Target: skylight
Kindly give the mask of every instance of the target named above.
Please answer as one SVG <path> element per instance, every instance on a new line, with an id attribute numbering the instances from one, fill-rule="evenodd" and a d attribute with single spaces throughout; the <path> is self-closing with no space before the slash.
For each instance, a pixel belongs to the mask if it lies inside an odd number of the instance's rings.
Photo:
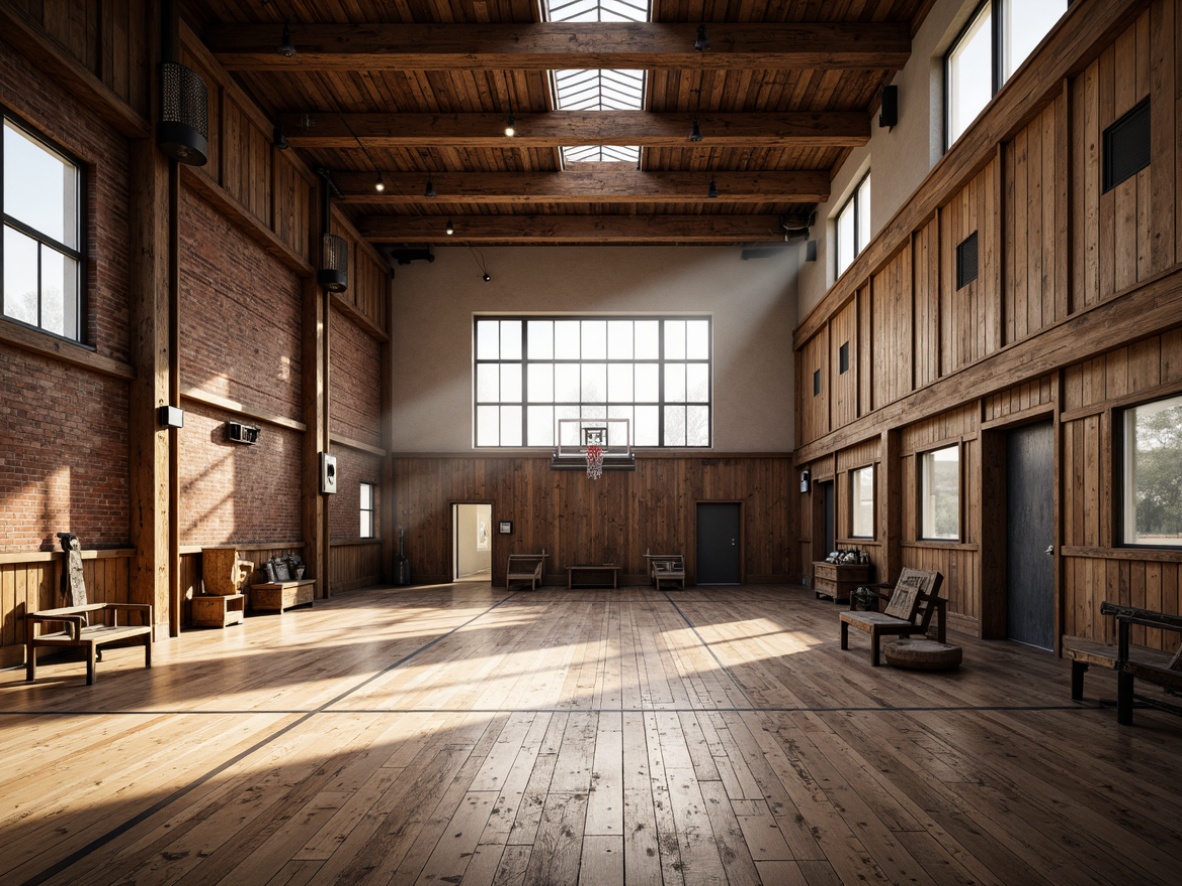
<path id="1" fill-rule="evenodd" d="M 639 110 L 643 108 L 645 72 L 641 70 L 617 70 L 580 69 L 552 71 L 557 106 L 560 110 L 598 111 L 623 110 Z M 549 22 L 644 22 L 649 20 L 649 0 L 542 0 Z M 639 162 L 639 146 L 588 145 L 562 148 L 564 162 L 610 161 Z"/>

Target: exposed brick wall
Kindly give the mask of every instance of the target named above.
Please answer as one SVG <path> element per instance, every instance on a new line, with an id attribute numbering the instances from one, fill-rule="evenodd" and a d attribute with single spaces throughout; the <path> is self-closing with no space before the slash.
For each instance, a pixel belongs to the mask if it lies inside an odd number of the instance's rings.
<path id="1" fill-rule="evenodd" d="M 0 552 L 57 549 L 56 532 L 69 531 L 78 536 L 84 548 L 129 546 L 129 452 L 126 440 L 128 421 L 128 383 L 84 372 L 38 355 L 0 349 L 0 379 L 4 379 L 0 404 L 0 503 L 4 512 L 0 524 Z"/>
<path id="2" fill-rule="evenodd" d="M 382 446 L 380 427 L 381 413 L 380 343 L 369 336 L 364 329 L 339 310 L 334 309 L 331 314 L 330 354 L 331 416 L 330 432 L 373 446 Z"/>
<path id="3" fill-rule="evenodd" d="M 302 539 L 300 516 L 301 495 L 299 477 L 302 433 L 275 425 L 260 424 L 259 442 L 252 445 L 227 442 L 225 422 L 241 418 L 189 401 L 185 405 L 185 426 L 180 432 L 180 541 L 181 545 L 288 542 Z"/>
<path id="4" fill-rule="evenodd" d="M 330 529 L 330 538 L 332 542 L 352 541 L 360 539 L 360 482 L 369 482 L 377 485 L 378 498 L 376 502 L 378 510 L 375 516 L 376 536 L 381 537 L 386 534 L 381 523 L 381 492 L 382 458 L 372 454 L 342 446 L 335 446 L 331 451 L 337 457 L 338 479 L 338 493 L 328 498 Z"/>
<path id="5" fill-rule="evenodd" d="M 301 280 L 235 228 L 226 218 L 190 190 L 183 192 L 179 216 L 180 238 L 180 350 L 182 389 L 193 387 L 237 401 L 256 411 L 302 421 Z"/>
<path id="6" fill-rule="evenodd" d="M 75 94 L 60 87 L 51 78 L 38 74 L 25 57 L 14 51 L 8 43 L 0 42 L 0 102 L 38 133 L 59 145 L 83 163 L 87 187 L 86 288 L 88 307 L 86 339 L 100 354 L 127 361 L 129 354 L 129 224 L 128 215 L 129 147 L 127 139 L 99 118 Z"/>

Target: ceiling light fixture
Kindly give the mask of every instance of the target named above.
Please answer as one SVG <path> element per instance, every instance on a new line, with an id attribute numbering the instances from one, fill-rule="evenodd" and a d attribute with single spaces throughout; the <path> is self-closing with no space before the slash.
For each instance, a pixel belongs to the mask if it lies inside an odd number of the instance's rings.
<path id="1" fill-rule="evenodd" d="M 709 183 L 707 197 L 711 199 L 717 198 L 718 193 L 715 180 L 712 178 Z"/>
<path id="2" fill-rule="evenodd" d="M 695 90 L 696 96 L 696 101 L 692 128 L 689 137 L 689 141 L 694 142 L 702 142 L 702 135 L 699 124 L 699 118 L 701 102 L 701 95 L 702 87 L 700 74 L 699 83 L 699 87 Z"/>
<path id="3" fill-rule="evenodd" d="M 697 115 L 695 115 L 690 135 L 689 136 L 689 141 L 694 142 L 702 142 L 702 136 Z"/>
<path id="4" fill-rule="evenodd" d="M 375 192 L 382 193 L 385 189 L 385 185 L 383 179 L 382 174 L 379 170 L 375 187 Z"/>
<path id="5" fill-rule="evenodd" d="M 298 51 L 293 42 L 289 23 L 285 22 L 282 34 L 282 40 L 280 45 L 277 50 L 280 55 L 287 58 L 294 57 Z"/>
<path id="6" fill-rule="evenodd" d="M 424 193 L 424 196 L 428 198 L 433 198 L 437 196 L 437 193 L 432 178 L 429 177 Z"/>
<path id="7" fill-rule="evenodd" d="M 273 146 L 279 150 L 287 150 L 290 146 L 284 130 L 282 126 L 275 126 L 273 132 Z"/>
<path id="8" fill-rule="evenodd" d="M 449 219 L 446 224 L 445 233 L 450 236 L 454 234 L 455 229 L 452 221 Z"/>
<path id="9" fill-rule="evenodd" d="M 515 118 L 513 111 L 512 95 L 509 88 L 509 85 L 506 74 L 505 79 L 506 92 L 508 103 L 508 116 L 506 125 L 504 131 L 505 137 L 513 137 L 516 135 Z"/>
<path id="10" fill-rule="evenodd" d="M 698 28 L 694 46 L 694 50 L 701 52 L 709 50 L 711 45 L 707 36 L 707 32 L 704 23 L 701 23 Z"/>

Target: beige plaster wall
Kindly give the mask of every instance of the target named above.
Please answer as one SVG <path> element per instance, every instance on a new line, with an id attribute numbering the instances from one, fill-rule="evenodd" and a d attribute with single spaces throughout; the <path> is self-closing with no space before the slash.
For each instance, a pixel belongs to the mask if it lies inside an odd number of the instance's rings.
<path id="1" fill-rule="evenodd" d="M 794 284 L 799 249 L 795 245 L 772 257 L 742 261 L 739 248 L 664 247 L 562 247 L 438 248 L 433 263 L 420 262 L 397 267 L 394 283 L 393 381 L 395 453 L 472 451 L 472 336 L 474 315 L 493 313 L 578 313 L 583 314 L 708 313 L 714 318 L 713 450 L 723 452 L 788 452 L 793 448 L 794 379 L 791 333 L 797 321 Z M 481 280 L 485 269 L 493 280 Z"/>

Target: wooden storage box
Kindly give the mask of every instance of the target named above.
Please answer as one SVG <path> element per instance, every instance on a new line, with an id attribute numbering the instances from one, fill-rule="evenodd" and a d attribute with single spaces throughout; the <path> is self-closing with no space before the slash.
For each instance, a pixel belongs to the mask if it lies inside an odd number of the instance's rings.
<path id="1" fill-rule="evenodd" d="M 313 603 L 315 595 L 315 579 L 304 579 L 296 581 L 254 584 L 250 588 L 251 606 L 254 611 L 277 611 L 281 612 L 290 607 Z"/>
<path id="2" fill-rule="evenodd" d="M 191 605 L 192 624 L 196 626 L 215 627 L 223 628 L 229 625 L 243 623 L 246 596 L 239 593 L 226 595 L 197 595 L 192 598 Z"/>
<path id="3" fill-rule="evenodd" d="M 817 598 L 830 597 L 837 603 L 848 602 L 852 591 L 858 587 L 870 584 L 871 564 L 836 564 L 823 561 L 815 561 L 813 565 L 814 590 Z"/>

